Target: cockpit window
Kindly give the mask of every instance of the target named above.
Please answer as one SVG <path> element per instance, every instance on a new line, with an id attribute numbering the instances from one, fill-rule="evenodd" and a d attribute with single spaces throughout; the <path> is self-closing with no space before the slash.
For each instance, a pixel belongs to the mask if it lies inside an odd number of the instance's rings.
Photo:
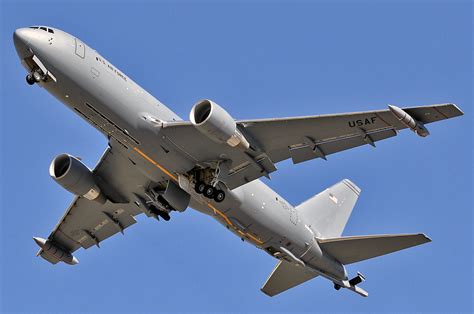
<path id="1" fill-rule="evenodd" d="M 50 33 L 54 34 L 54 30 L 50 28 L 45 27 L 33 26 L 28 27 L 31 29 L 40 29 L 44 31 L 46 31 Z"/>

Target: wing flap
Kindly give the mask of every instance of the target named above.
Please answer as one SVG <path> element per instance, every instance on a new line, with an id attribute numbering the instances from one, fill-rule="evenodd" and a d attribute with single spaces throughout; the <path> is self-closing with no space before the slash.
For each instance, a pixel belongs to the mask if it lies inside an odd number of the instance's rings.
<path id="1" fill-rule="evenodd" d="M 59 225 L 52 233 L 48 239 L 70 252 L 73 252 L 81 247 L 86 249 L 99 243 L 113 235 L 124 230 L 136 222 L 135 218 L 130 214 L 133 204 L 113 204 L 108 201 L 104 204 L 93 202 L 81 197 L 77 197 L 67 211 L 67 213 L 61 220 Z"/>
<path id="2" fill-rule="evenodd" d="M 393 128 L 386 128 L 382 129 L 376 130 L 370 132 L 366 132 L 361 129 L 355 133 L 324 141 L 311 141 L 311 144 L 304 143 L 290 148 L 289 150 L 292 160 L 295 164 L 316 158 L 326 159 L 326 156 L 332 154 L 345 150 L 368 144 L 375 146 L 375 142 L 392 137 L 397 135 L 397 131 Z"/>
<path id="3" fill-rule="evenodd" d="M 397 234 L 395 235 L 376 235 L 364 236 L 344 237 L 318 240 L 320 247 L 340 262 L 345 265 L 392 253 L 401 250 L 426 243 L 431 241 L 425 234 Z"/>
<path id="4" fill-rule="evenodd" d="M 318 276 L 318 275 L 308 269 L 301 266 L 297 266 L 286 261 L 282 261 L 284 260 L 278 262 L 274 269 L 261 289 L 261 291 L 270 296 L 274 296 L 278 294 L 303 283 Z"/>

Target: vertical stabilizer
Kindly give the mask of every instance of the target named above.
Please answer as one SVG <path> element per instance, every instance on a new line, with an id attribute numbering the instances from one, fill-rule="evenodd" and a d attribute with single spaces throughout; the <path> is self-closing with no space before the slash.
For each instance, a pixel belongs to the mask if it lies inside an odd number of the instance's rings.
<path id="1" fill-rule="evenodd" d="M 305 219 L 306 223 L 311 225 L 312 229 L 319 232 L 321 238 L 332 238 L 341 236 L 343 231 L 361 191 L 354 183 L 347 179 L 345 179 L 340 182 L 332 186 L 297 206 L 297 209 L 302 217 Z"/>

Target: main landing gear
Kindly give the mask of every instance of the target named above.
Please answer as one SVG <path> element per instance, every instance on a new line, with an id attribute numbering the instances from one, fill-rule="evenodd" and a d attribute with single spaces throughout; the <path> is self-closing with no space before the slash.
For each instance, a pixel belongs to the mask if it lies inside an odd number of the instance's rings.
<path id="1" fill-rule="evenodd" d="M 149 211 L 158 221 L 160 217 L 161 218 L 166 221 L 168 221 L 171 219 L 170 212 L 175 209 L 166 201 L 162 195 L 163 191 L 162 191 L 164 187 L 159 185 L 160 186 L 150 187 L 145 191 L 145 195 L 149 198 L 146 202 Z"/>
<path id="2" fill-rule="evenodd" d="M 195 189 L 196 193 L 201 194 L 202 194 L 207 198 L 212 199 L 219 203 L 223 201 L 225 198 L 225 192 L 212 186 L 213 185 L 208 185 L 205 183 L 201 181 L 200 181 L 195 184 Z"/>
<path id="3" fill-rule="evenodd" d="M 224 185 L 223 183 L 219 181 L 219 175 L 221 171 L 221 166 L 224 164 L 220 161 L 217 161 L 213 167 L 203 168 L 199 169 L 195 169 L 191 171 L 190 175 L 195 184 L 194 188 L 196 193 L 201 194 L 205 197 L 213 200 L 218 203 L 222 202 L 226 196 L 224 191 L 218 188 Z"/>
<path id="4" fill-rule="evenodd" d="M 154 205 L 150 205 L 149 208 L 152 213 L 158 216 L 166 221 L 169 221 L 171 217 L 170 217 L 169 213 L 162 210 L 160 210 L 156 207 Z"/>

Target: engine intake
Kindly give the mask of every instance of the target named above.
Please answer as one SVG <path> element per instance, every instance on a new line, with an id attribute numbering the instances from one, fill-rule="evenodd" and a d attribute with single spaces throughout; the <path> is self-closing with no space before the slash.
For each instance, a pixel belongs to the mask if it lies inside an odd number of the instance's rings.
<path id="1" fill-rule="evenodd" d="M 244 150 L 248 149 L 250 147 L 249 143 L 246 139 L 240 132 L 235 121 L 228 112 L 218 105 L 210 100 L 205 99 L 200 101 L 194 105 L 190 113 L 190 120 L 197 129 L 198 130 L 209 138 L 218 143 L 226 143 L 232 147 L 237 147 Z"/>
<path id="2" fill-rule="evenodd" d="M 98 201 L 102 203 L 106 202 L 106 198 L 101 191 L 96 182 L 92 171 L 79 160 L 67 154 L 61 154 L 54 159 L 51 163 L 49 170 L 50 175 L 57 183 L 70 192 L 76 195 L 85 197 L 86 199 Z"/>

